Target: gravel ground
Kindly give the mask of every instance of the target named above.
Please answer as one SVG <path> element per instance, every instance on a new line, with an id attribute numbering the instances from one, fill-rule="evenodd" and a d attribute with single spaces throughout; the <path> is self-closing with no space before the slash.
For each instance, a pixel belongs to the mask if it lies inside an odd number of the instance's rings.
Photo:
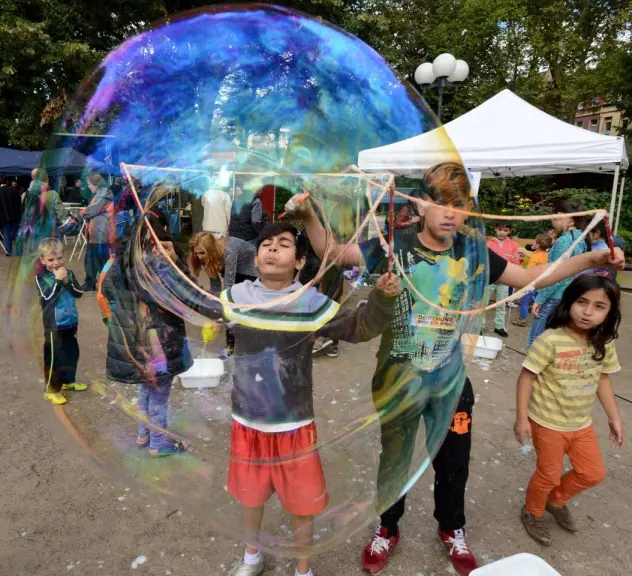
<path id="1" fill-rule="evenodd" d="M 4 488 L 0 495 L 0 576 L 77 574 L 118 576 L 127 574 L 168 575 L 223 575 L 241 553 L 241 544 L 216 527 L 239 525 L 234 513 L 213 508 L 221 500 L 215 491 L 199 508 L 180 506 L 179 499 L 190 501 L 181 485 L 173 498 L 162 497 L 128 482 L 114 471 L 130 470 L 122 464 L 121 442 L 133 437 L 133 426 L 116 404 L 103 399 L 93 390 L 76 396 L 62 409 L 53 409 L 42 399 L 39 343 L 42 337 L 40 320 L 30 306 L 13 306 L 6 320 L 0 364 L 0 384 L 4 401 L 0 407 L 0 483 Z M 595 420 L 609 474 L 604 484 L 580 496 L 573 506 L 581 531 L 573 536 L 553 527 L 554 546 L 543 550 L 526 536 L 518 518 L 528 480 L 534 468 L 534 455 L 522 456 L 512 435 L 515 382 L 523 356 L 507 347 L 489 364 L 473 364 L 469 370 L 477 398 L 473 429 L 474 439 L 467 502 L 469 541 L 482 564 L 520 552 L 537 553 L 565 576 L 628 575 L 632 564 L 630 498 L 632 458 L 628 446 L 618 453 L 607 444 L 607 423 L 599 408 L 595 408 Z M 339 359 L 316 358 L 314 369 L 317 418 L 321 438 L 334 433 L 367 407 L 377 341 L 358 345 L 342 344 Z M 430 471 L 412 489 L 402 526 L 402 541 L 384 575 L 428 576 L 450 574 L 450 567 L 435 535 Z M 81 357 L 78 374 L 88 383 L 103 377 L 106 335 L 93 294 L 79 301 Z M 370 428 L 361 442 L 356 438 L 323 457 L 332 493 L 337 493 L 336 467 L 361 462 L 362 482 L 358 481 L 357 496 L 370 494 L 374 487 L 377 433 Z M 338 546 L 313 558 L 315 576 L 360 575 L 359 557 L 375 522 L 372 517 L 352 535 L 346 534 Z M 624 321 L 617 349 L 624 369 L 614 380 L 617 393 L 632 401 L 632 327 Z M 172 399 L 175 423 L 185 427 L 190 409 L 186 395 L 177 385 Z M 290 559 L 267 557 L 266 575 L 294 574 Z M 519 351 L 526 340 L 527 329 L 511 327 L 507 345 Z M 0 295 L 6 296 L 10 259 L 0 258 Z M 619 401 L 625 421 L 632 422 L 632 403 Z M 632 298 L 624 295 L 624 320 L 632 315 Z M 77 432 L 75 438 L 60 422 L 69 421 Z M 270 514 L 270 531 L 280 514 L 278 509 Z M 70 265 L 82 276 L 81 265 Z"/>

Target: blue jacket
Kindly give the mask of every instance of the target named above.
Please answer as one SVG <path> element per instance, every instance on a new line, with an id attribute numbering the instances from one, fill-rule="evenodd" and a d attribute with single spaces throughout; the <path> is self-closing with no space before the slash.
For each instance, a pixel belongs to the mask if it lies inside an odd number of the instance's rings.
<path id="1" fill-rule="evenodd" d="M 45 331 L 54 331 L 71 328 L 78 324 L 78 311 L 74 300 L 83 296 L 83 291 L 73 272 L 68 270 L 68 283 L 57 280 L 52 272 L 45 270 L 36 276 L 35 280 L 40 296 L 40 300 L 43 312 L 43 322 Z"/>
<path id="2" fill-rule="evenodd" d="M 559 259 L 562 255 L 581 234 L 581 230 L 569 230 L 560 236 L 553 245 L 549 252 L 548 258 L 548 262 L 551 263 Z M 535 299 L 535 303 L 540 305 L 549 300 L 561 300 L 563 294 L 565 289 L 572 281 L 574 277 L 570 277 L 539 290 Z M 569 256 L 573 257 L 588 251 L 586 242 L 582 240 Z"/>

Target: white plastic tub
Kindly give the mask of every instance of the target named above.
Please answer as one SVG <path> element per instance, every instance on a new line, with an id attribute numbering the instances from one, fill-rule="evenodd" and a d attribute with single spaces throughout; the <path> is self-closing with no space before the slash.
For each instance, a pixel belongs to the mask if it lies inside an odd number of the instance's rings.
<path id="1" fill-rule="evenodd" d="M 204 359 L 195 359 L 192 367 L 186 372 L 179 375 L 180 380 L 184 388 L 212 388 L 218 386 L 221 378 L 224 373 L 224 363 L 221 359 L 215 358 L 208 358 Z"/>
<path id="2" fill-rule="evenodd" d="M 478 336 L 474 351 L 474 356 L 489 359 L 495 359 L 503 344 L 501 339 L 487 336 Z"/>
<path id="3" fill-rule="evenodd" d="M 471 572 L 471 576 L 562 576 L 542 559 L 534 555 L 525 553 L 521 553 L 484 566 Z"/>

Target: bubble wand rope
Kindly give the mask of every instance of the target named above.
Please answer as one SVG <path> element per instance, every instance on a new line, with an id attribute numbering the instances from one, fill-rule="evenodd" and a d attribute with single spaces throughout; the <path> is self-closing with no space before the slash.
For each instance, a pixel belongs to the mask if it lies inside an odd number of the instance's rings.
<path id="1" fill-rule="evenodd" d="M 600 210 L 593 218 L 582 233 L 561 256 L 560 258 L 553 263 L 539 276 L 532 281 L 526 286 L 518 290 L 508 297 L 488 306 L 469 310 L 457 310 L 447 309 L 439 305 L 432 302 L 422 295 L 409 279 L 397 257 L 395 257 L 395 265 L 400 275 L 406 282 L 409 287 L 418 298 L 431 307 L 443 313 L 454 315 L 470 316 L 482 313 L 488 310 L 494 309 L 510 301 L 516 300 L 525 294 L 534 290 L 537 283 L 541 280 L 551 275 L 570 255 L 579 244 L 598 223 L 607 214 L 605 210 Z M 384 237 L 379 229 L 379 225 L 375 216 L 373 216 L 382 245 L 384 245 L 385 241 Z"/>
<path id="2" fill-rule="evenodd" d="M 460 209 L 443 207 L 430 201 L 408 195 L 402 192 L 395 190 L 395 195 L 415 203 L 419 203 L 423 206 L 433 206 L 437 208 L 468 216 L 491 220 L 503 220 L 510 221 L 514 220 L 529 221 L 541 221 L 559 219 L 571 216 L 592 216 L 604 210 L 598 209 L 589 210 L 567 214 L 557 214 L 524 216 L 481 213 Z M 350 165 L 344 171 L 352 171 L 365 176 L 365 180 L 377 188 L 387 189 L 394 177 L 385 184 L 381 184 L 373 181 L 367 177 L 365 173 L 355 165 Z M 382 172 L 378 175 L 384 175 Z"/>
<path id="3" fill-rule="evenodd" d="M 161 254 L 170 264 L 177 274 L 195 290 L 202 295 L 220 303 L 224 307 L 243 310 L 252 309 L 264 309 L 282 305 L 288 305 L 295 301 L 311 287 L 315 285 L 329 269 L 337 265 L 337 261 L 341 258 L 345 250 L 355 243 L 359 235 L 371 219 L 371 215 L 375 212 L 387 190 L 386 185 L 371 207 L 367 215 L 346 246 L 331 263 L 327 265 L 328 257 L 334 244 L 331 240 L 333 234 L 326 217 L 324 210 L 316 198 L 311 197 L 324 218 L 328 240 L 320 268 L 314 279 L 296 291 L 282 298 L 262 304 L 238 304 L 225 302 L 202 288 L 179 269 L 167 251 L 162 245 L 148 221 L 148 210 L 142 205 L 127 165 L 123 161 L 120 165 L 122 172 L 127 180 L 135 202 L 143 217 L 153 243 Z M 389 181 L 392 186 L 394 177 L 390 176 Z M 141 230 L 139 227 L 139 235 Z"/>

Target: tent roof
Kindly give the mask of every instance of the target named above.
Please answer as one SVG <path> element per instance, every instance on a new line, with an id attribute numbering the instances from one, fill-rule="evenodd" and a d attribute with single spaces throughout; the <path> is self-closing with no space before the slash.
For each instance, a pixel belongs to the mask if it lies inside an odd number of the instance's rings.
<path id="1" fill-rule="evenodd" d="M 31 152 L 5 148 L 0 148 L 0 174 L 12 176 L 24 175 L 28 175 L 32 169 L 39 166 L 41 157 L 41 152 Z"/>
<path id="2" fill-rule="evenodd" d="M 359 152 L 359 167 L 366 171 L 391 171 L 399 175 L 419 176 L 428 168 L 451 157 L 455 148 L 464 165 L 474 172 L 481 172 L 484 178 L 521 176 L 575 172 L 614 172 L 616 164 L 628 167 L 624 138 L 597 134 L 555 118 L 524 101 L 509 90 L 504 90 L 476 108 L 443 126 L 427 133 L 385 146 Z"/>
<path id="3" fill-rule="evenodd" d="M 7 175 L 29 175 L 32 169 L 44 165 L 48 174 L 52 176 L 69 173 L 78 173 L 86 169 L 106 169 L 106 165 L 69 147 L 52 149 L 41 152 L 30 152 L 4 148 L 0 148 L 0 174 Z"/>

